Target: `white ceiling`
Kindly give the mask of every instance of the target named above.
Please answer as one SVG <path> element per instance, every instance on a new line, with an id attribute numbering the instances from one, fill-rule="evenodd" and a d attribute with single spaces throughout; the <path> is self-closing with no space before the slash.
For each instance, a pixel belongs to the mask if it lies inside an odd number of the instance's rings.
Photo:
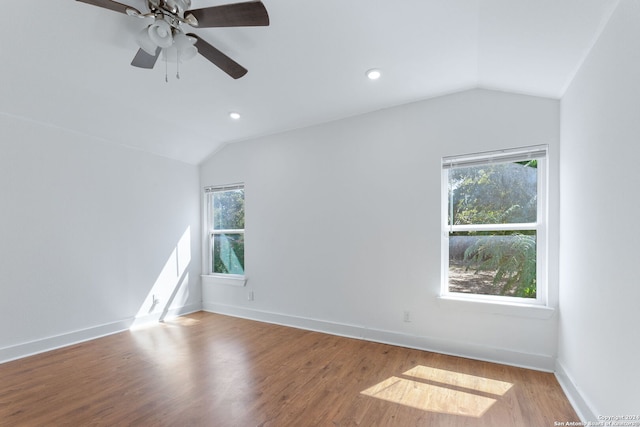
<path id="1" fill-rule="evenodd" d="M 154 70 L 139 69 L 129 65 L 136 51 L 135 34 L 146 25 L 143 20 L 72 0 L 3 1 L 3 22 L 0 28 L 0 113 L 52 125 L 196 165 L 226 143 L 320 123 L 461 90 L 478 87 L 556 98 L 560 98 L 619 0 L 263 0 L 270 16 L 270 27 L 196 29 L 192 31 L 250 70 L 244 78 L 233 80 L 199 55 L 180 67 L 181 80 L 175 78 L 175 64 L 169 64 L 169 83 L 165 82 L 165 63 L 159 61 Z M 192 0 L 194 9 L 233 2 L 221 0 Z M 384 74 L 378 82 L 365 79 L 366 69 L 380 68 Z M 144 11 L 144 0 L 123 0 L 119 1 Z M 228 119 L 230 110 L 242 113 L 241 121 Z"/>

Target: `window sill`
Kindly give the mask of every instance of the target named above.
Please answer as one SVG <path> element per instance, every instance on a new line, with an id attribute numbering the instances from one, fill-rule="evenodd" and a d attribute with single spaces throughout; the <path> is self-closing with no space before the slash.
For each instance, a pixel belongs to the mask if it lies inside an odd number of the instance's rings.
<path id="1" fill-rule="evenodd" d="M 478 313 L 539 319 L 550 319 L 555 315 L 556 311 L 554 308 L 546 306 L 529 304 L 513 303 L 498 301 L 491 301 L 452 296 L 451 295 L 437 297 L 438 304 L 442 307 L 449 309 Z"/>
<path id="2" fill-rule="evenodd" d="M 242 287 L 246 286 L 247 279 L 246 276 L 238 275 L 201 275 L 203 285 L 222 285 Z"/>

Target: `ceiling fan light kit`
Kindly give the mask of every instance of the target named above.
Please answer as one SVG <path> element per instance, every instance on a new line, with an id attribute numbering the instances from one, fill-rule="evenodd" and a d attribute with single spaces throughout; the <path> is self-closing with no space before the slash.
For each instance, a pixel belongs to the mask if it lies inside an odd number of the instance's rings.
<path id="1" fill-rule="evenodd" d="M 137 44 L 147 53 L 150 55 L 155 56 L 157 45 L 153 41 L 150 36 L 148 27 L 146 27 L 140 31 L 137 36 L 136 39 Z"/>
<path id="2" fill-rule="evenodd" d="M 156 62 L 161 53 L 166 61 L 179 63 L 200 54 L 234 79 L 238 79 L 247 73 L 246 69 L 225 54 L 194 34 L 185 34 L 181 25 L 187 25 L 197 28 L 253 26 L 269 26 L 269 16 L 262 2 L 258 0 L 240 3 L 236 3 L 191 10 L 191 0 L 145 0 L 149 11 L 144 13 L 130 6 L 109 0 L 75 0 L 140 18 L 153 18 L 153 22 L 137 34 L 136 41 L 140 48 L 130 65 L 148 69 L 154 68 Z"/>
<path id="3" fill-rule="evenodd" d="M 188 60 L 196 56 L 198 52 L 197 48 L 194 45 L 197 40 L 193 37 L 188 36 L 181 32 L 174 34 L 173 45 L 162 50 L 163 56 L 168 62 L 177 63 Z"/>
<path id="4" fill-rule="evenodd" d="M 173 40 L 172 29 L 170 25 L 164 20 L 157 20 L 153 23 L 148 26 L 149 39 L 159 47 L 163 48 L 167 48 L 173 45 Z"/>

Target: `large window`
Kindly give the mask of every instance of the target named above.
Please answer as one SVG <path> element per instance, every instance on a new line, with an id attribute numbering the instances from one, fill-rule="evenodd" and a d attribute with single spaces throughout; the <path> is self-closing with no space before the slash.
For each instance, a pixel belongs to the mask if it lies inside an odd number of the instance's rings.
<path id="1" fill-rule="evenodd" d="M 443 158 L 442 164 L 443 168 L 443 294 L 475 299 L 503 300 L 541 304 L 546 302 L 546 165 L 547 149 L 545 145 L 518 149 Z"/>
<path id="2" fill-rule="evenodd" d="M 244 238 L 245 232 L 244 185 L 238 184 L 222 187 L 210 187 L 205 189 L 206 210 L 208 226 L 208 234 L 209 270 L 207 274 L 244 275 Z"/>

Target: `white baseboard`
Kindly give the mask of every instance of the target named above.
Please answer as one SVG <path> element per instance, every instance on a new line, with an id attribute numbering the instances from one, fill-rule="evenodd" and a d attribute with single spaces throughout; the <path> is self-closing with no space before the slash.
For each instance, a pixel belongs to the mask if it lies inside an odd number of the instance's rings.
<path id="1" fill-rule="evenodd" d="M 130 329 L 137 319 L 132 318 L 128 318 L 113 322 L 40 339 L 0 348 L 0 364 L 60 348 L 88 341 L 121 332 Z M 202 310 L 202 306 L 198 303 L 170 310 L 166 313 L 165 318 L 171 318 Z M 157 322 L 160 315 L 159 316 L 145 316 L 143 320 L 147 323 L 151 322 L 155 317 Z"/>
<path id="2" fill-rule="evenodd" d="M 556 360 L 556 366 L 555 375 L 564 392 L 580 419 L 585 425 L 589 422 L 594 423 L 598 421 L 597 417 L 591 405 L 589 405 L 577 386 L 565 369 L 563 364 L 558 360 Z"/>
<path id="3" fill-rule="evenodd" d="M 2 348 L 0 348 L 0 363 L 3 363 L 60 348 L 120 332 L 128 329 L 134 319 L 124 319 L 114 322 L 100 325 L 40 339 Z"/>
<path id="4" fill-rule="evenodd" d="M 353 338 L 427 351 L 469 358 L 548 372 L 555 372 L 555 360 L 554 356 L 519 352 L 506 349 L 490 347 L 430 337 L 420 336 L 369 328 L 357 325 L 352 325 L 277 313 L 249 309 L 241 307 L 204 302 L 203 309 L 205 311 L 269 323 Z"/>

